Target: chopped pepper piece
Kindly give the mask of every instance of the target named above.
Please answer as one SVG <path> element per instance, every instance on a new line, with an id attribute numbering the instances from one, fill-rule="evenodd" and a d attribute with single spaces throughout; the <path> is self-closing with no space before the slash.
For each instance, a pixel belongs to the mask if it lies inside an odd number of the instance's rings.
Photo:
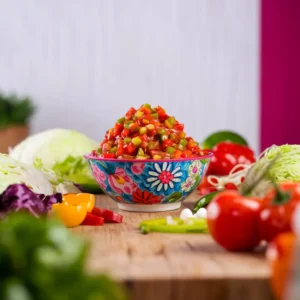
<path id="1" fill-rule="evenodd" d="M 92 211 L 92 214 L 97 216 L 100 217 L 104 218 L 104 221 L 110 223 L 108 222 L 115 223 L 122 223 L 123 217 L 123 216 L 110 210 L 109 210 L 102 208 L 94 207 Z"/>
<path id="2" fill-rule="evenodd" d="M 94 226 L 102 226 L 104 223 L 104 218 L 97 216 L 91 213 L 87 213 L 86 217 L 85 218 L 81 224 L 81 225 Z"/>

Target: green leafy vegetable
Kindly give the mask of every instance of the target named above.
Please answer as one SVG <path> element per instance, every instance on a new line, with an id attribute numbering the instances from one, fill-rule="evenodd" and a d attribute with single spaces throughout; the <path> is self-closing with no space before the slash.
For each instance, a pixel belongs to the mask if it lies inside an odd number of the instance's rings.
<path id="1" fill-rule="evenodd" d="M 0 193 L 2 193 L 9 185 L 14 184 L 24 184 L 28 186 L 34 193 L 41 194 L 50 195 L 57 192 L 62 193 L 75 193 L 80 191 L 70 182 L 66 182 L 61 178 L 55 175 L 53 171 L 45 169 L 38 170 L 38 169 L 15 160 L 9 156 L 5 154 L 0 154 Z"/>
<path id="2" fill-rule="evenodd" d="M 60 129 L 51 129 L 29 137 L 14 148 L 10 154 L 15 159 L 34 166 L 39 169 L 45 169 L 54 171 L 56 175 L 60 176 L 65 180 L 73 182 L 82 186 L 87 186 L 91 188 L 98 188 L 98 192 L 100 191 L 98 185 L 95 180 L 83 155 L 89 153 L 94 149 L 98 147 L 98 143 L 92 140 L 86 136 L 74 130 Z"/>
<path id="3" fill-rule="evenodd" d="M 14 94 L 6 95 L 0 92 L 0 128 L 6 128 L 13 125 L 23 125 L 27 124 L 29 120 L 34 113 L 35 109 L 30 98 L 27 97 L 21 98 Z"/>
<path id="4" fill-rule="evenodd" d="M 108 300 L 121 300 L 125 299 L 123 290 L 110 279 L 103 275 L 88 276 L 84 270 L 88 246 L 85 242 L 73 235 L 55 219 L 47 218 L 42 218 L 38 219 L 28 214 L 22 213 L 15 213 L 10 215 L 6 220 L 0 223 L 0 299 L 5 300 L 80 300 L 84 299 L 91 300 L 97 299 Z"/>

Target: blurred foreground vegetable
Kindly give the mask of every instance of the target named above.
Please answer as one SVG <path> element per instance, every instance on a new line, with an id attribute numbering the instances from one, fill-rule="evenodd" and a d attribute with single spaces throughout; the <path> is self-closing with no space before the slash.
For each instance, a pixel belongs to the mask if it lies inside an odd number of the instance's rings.
<path id="1" fill-rule="evenodd" d="M 55 219 L 51 218 L 42 218 L 38 219 L 28 214 L 22 213 L 15 213 L 9 215 L 5 221 L 0 222 L 0 300 L 80 300 L 84 299 L 91 300 L 97 299 L 106 300 L 121 300 L 125 299 L 123 290 L 106 276 L 102 275 L 91 276 L 86 274 L 84 270 L 86 257 L 88 248 L 86 243 L 77 237 L 73 235 Z"/>

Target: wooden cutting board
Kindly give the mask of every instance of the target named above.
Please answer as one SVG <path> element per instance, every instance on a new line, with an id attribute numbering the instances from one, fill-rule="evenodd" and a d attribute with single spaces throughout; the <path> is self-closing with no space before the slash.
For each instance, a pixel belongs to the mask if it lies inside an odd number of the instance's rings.
<path id="1" fill-rule="evenodd" d="M 153 233 L 146 235 L 141 234 L 138 229 L 138 224 L 145 219 L 164 217 L 168 215 L 179 216 L 181 210 L 161 213 L 135 213 L 119 211 L 115 202 L 106 196 L 101 195 L 97 197 L 97 206 L 117 211 L 125 216 L 123 224 L 107 224 L 101 227 L 93 227 L 83 226 L 72 229 L 76 233 L 85 237 L 92 243 L 88 263 L 88 270 L 93 273 L 105 272 L 128 287 L 132 300 L 211 300 L 269 300 L 273 299 L 268 281 L 269 275 L 269 268 L 265 258 L 264 251 L 260 250 L 254 253 L 230 253 L 220 248 L 212 239 L 209 234 L 169 234 Z M 192 208 L 198 196 L 195 192 L 184 203 L 182 208 L 187 207 Z"/>

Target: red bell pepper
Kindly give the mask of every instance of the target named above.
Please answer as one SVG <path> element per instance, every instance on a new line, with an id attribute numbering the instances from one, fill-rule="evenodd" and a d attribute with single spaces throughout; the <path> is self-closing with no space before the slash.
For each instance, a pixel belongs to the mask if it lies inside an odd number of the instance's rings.
<path id="1" fill-rule="evenodd" d="M 98 216 L 92 213 L 87 213 L 87 214 L 84 220 L 81 224 L 81 225 L 94 226 L 102 226 L 104 223 L 104 218 Z"/>
<path id="2" fill-rule="evenodd" d="M 96 207 L 94 207 L 92 211 L 92 214 L 99 217 L 103 218 L 106 221 L 104 222 L 113 223 L 122 223 L 123 217 L 123 216 L 110 210 L 105 209 Z"/>

